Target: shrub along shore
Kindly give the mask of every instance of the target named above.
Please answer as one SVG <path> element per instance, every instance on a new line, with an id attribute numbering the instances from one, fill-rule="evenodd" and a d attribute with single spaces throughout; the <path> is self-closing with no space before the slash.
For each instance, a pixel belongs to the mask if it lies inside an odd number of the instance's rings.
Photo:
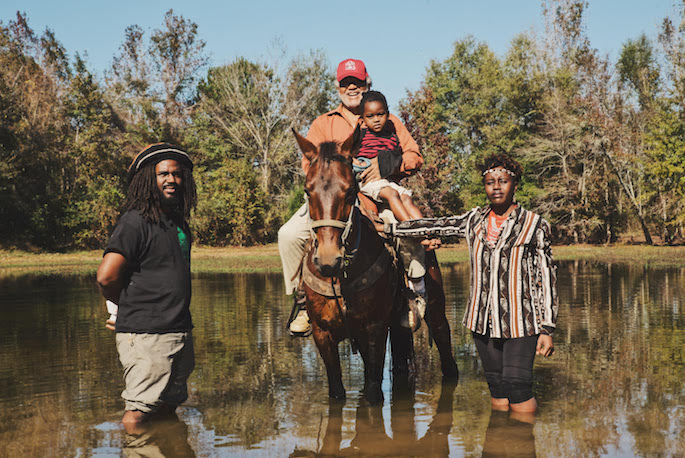
<path id="1" fill-rule="evenodd" d="M 685 267 L 685 246 L 658 246 L 617 244 L 600 246 L 590 245 L 561 245 L 552 247 L 556 261 L 578 260 L 609 263 L 637 263 L 657 267 Z M 79 251 L 64 253 L 33 253 L 16 250 L 0 250 L 0 279 L 27 274 L 42 275 L 83 275 L 94 274 L 103 255 L 101 250 Z M 246 247 L 230 247 L 222 248 L 199 246 L 193 248 L 192 257 L 192 272 L 197 273 L 239 273 L 262 272 L 281 272 L 281 265 L 276 243 L 262 246 Z M 438 250 L 438 258 L 442 266 L 467 261 L 468 254 L 466 245 L 462 244 L 448 245 Z"/>

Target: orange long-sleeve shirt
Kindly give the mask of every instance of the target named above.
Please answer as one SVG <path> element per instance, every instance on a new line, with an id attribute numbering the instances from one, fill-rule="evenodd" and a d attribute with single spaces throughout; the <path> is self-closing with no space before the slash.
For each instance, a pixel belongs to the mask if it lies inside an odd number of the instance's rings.
<path id="1" fill-rule="evenodd" d="M 341 144 L 351 135 L 359 122 L 359 117 L 344 109 L 341 103 L 337 108 L 316 118 L 308 131 L 307 139 L 316 145 L 330 140 Z M 403 152 L 400 172 L 406 176 L 416 173 L 421 167 L 424 161 L 419 149 L 418 145 L 400 119 L 390 113 L 389 121 L 393 123 Z M 305 173 L 308 171 L 309 162 L 303 155 L 302 160 L 302 167 Z"/>

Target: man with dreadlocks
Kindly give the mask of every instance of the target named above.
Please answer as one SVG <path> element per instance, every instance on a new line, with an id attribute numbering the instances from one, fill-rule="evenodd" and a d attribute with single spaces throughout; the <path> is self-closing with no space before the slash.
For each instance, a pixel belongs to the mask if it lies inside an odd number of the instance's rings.
<path id="1" fill-rule="evenodd" d="M 187 153 L 176 146 L 164 143 L 149 145 L 135 157 L 128 171 L 129 188 L 125 211 L 113 231 L 97 273 L 97 282 L 107 302 L 110 313 L 114 312 L 107 327 L 116 331 L 116 343 L 120 361 L 124 369 L 125 388 L 122 394 L 127 409 L 122 420 L 126 428 L 133 428 L 155 414 L 172 413 L 176 407 L 187 399 L 187 380 L 194 367 L 194 357 L 191 314 L 189 309 L 191 296 L 190 265 L 191 236 L 188 223 L 191 211 L 196 205 L 196 188 L 192 173 L 193 165 Z"/>

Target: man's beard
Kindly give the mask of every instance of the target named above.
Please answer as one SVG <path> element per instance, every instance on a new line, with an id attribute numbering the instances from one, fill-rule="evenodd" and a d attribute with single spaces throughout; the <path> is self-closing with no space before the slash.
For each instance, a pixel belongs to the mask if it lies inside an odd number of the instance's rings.
<path id="1" fill-rule="evenodd" d="M 359 107 L 361 103 L 361 96 L 357 96 L 353 97 L 349 96 L 346 94 L 340 94 L 340 98 L 342 103 L 346 108 L 354 110 L 355 109 Z"/>
<path id="2" fill-rule="evenodd" d="M 158 193 L 162 210 L 167 213 L 180 213 L 182 208 L 183 200 L 181 197 L 175 195 L 167 197 L 160 191 L 158 189 Z"/>

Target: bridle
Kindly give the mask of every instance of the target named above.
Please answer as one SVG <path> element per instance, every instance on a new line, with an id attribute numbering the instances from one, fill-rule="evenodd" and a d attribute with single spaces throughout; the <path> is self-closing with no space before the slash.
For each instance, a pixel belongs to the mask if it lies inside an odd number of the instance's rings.
<path id="1" fill-rule="evenodd" d="M 316 229 L 323 227 L 332 227 L 344 230 L 341 235 L 341 242 L 344 260 L 343 265 L 343 277 L 347 278 L 347 269 L 351 264 L 353 260 L 356 256 L 361 242 L 361 230 L 357 230 L 354 243 L 349 244 L 348 239 L 352 231 L 355 221 L 358 221 L 361 213 L 359 207 L 360 204 L 358 196 L 351 208 L 346 221 L 335 219 L 323 219 L 313 220 L 309 215 L 311 237 L 317 247 L 318 243 Z M 305 194 L 305 198 L 308 206 L 308 199 Z"/>
<path id="2" fill-rule="evenodd" d="M 347 241 L 355 221 L 359 219 L 360 212 L 359 207 L 359 200 L 357 196 L 351 208 L 346 221 L 335 219 L 321 219 L 315 220 L 311 219 L 311 213 L 309 213 L 310 228 L 312 239 L 318 245 L 316 229 L 322 227 L 331 227 L 343 229 L 341 236 L 341 242 L 343 253 L 342 277 L 347 278 L 348 272 L 347 268 L 349 267 L 356 256 L 361 242 L 361 230 L 356 230 L 356 239 L 353 246 L 349 247 Z M 338 294 L 335 287 L 335 279 L 331 276 L 330 284 L 338 312 L 340 314 L 346 334 L 350 339 L 351 349 L 353 354 L 357 354 L 358 348 L 358 344 L 350 332 L 346 314 L 339 299 L 344 299 L 342 288 Z M 305 200 L 309 206 L 308 198 L 305 194 Z M 340 278 L 341 284 L 342 286 L 342 278 Z"/>
<path id="3" fill-rule="evenodd" d="M 359 201 L 357 197 L 351 208 L 347 218 L 345 221 L 334 219 L 323 219 L 313 220 L 309 215 L 310 229 L 313 240 L 316 240 L 316 229 L 322 227 L 332 227 L 344 230 L 341 235 L 341 242 L 344 248 L 347 246 L 347 241 L 352 229 L 356 215 L 359 211 L 358 204 L 359 206 Z M 305 194 L 305 199 L 309 206 L 308 199 Z M 354 245 L 358 246 L 358 242 Z"/>
<path id="4" fill-rule="evenodd" d="M 360 244 L 361 236 L 361 232 L 357 230 L 357 236 L 354 244 L 350 247 L 348 244 L 348 238 L 352 230 L 355 220 L 359 218 L 359 207 L 360 203 L 357 195 L 358 189 L 358 184 L 355 177 L 354 182 L 355 201 L 351 208 L 346 220 L 330 219 L 323 219 L 313 220 L 311 217 L 311 212 L 309 212 L 309 223 L 311 237 L 315 244 L 318 245 L 316 230 L 321 227 L 330 227 L 342 229 L 341 240 L 341 244 L 343 248 L 343 254 L 347 265 L 355 255 Z M 309 198 L 305 192 L 305 202 L 309 208 Z M 356 176 L 353 169 L 353 176 Z"/>

